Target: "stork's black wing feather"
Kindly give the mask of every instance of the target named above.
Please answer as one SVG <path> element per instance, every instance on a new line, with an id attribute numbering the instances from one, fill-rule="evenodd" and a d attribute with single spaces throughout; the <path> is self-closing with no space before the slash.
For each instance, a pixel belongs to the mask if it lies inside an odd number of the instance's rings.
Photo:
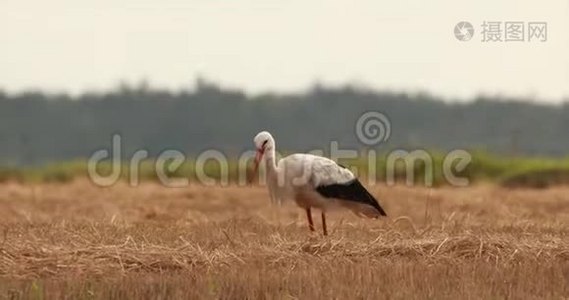
<path id="1" fill-rule="evenodd" d="M 360 182 L 356 179 L 355 179 L 346 183 L 338 184 L 334 184 L 318 186 L 316 190 L 320 195 L 326 198 L 334 198 L 366 204 L 371 206 L 375 208 L 382 216 L 386 216 L 385 212 L 373 195 L 370 194 Z"/>

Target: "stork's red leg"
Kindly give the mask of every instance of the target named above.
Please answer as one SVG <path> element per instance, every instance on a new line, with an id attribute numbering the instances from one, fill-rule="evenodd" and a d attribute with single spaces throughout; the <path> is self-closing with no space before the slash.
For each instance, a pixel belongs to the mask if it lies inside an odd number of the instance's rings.
<path id="1" fill-rule="evenodd" d="M 309 208 L 307 208 L 306 211 L 310 231 L 315 231 L 313 222 L 311 213 L 311 209 Z"/>
<path id="2" fill-rule="evenodd" d="M 325 237 L 328 233 L 327 232 L 326 220 L 325 218 L 325 214 L 323 211 L 321 214 L 322 220 L 323 234 Z"/>

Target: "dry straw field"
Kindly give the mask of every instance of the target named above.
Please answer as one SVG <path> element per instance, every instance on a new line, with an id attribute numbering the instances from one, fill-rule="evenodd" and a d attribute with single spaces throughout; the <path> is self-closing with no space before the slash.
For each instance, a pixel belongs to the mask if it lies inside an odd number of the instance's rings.
<path id="1" fill-rule="evenodd" d="M 345 211 L 331 214 L 328 219 L 330 235 L 326 237 L 308 231 L 302 211 L 290 204 L 278 209 L 270 206 L 265 189 L 260 187 L 215 187 L 193 186 L 182 189 L 169 189 L 150 182 L 136 188 L 122 184 L 103 189 L 81 180 L 63 184 L 27 184 L 5 183 L 0 186 L 0 299 L 34 298 L 103 299 L 124 298 L 141 299 L 202 298 L 233 299 L 511 299 L 568 299 L 569 292 L 569 188 L 560 187 L 543 190 L 520 189 L 512 190 L 486 185 L 463 188 L 417 188 L 376 186 L 371 189 L 391 216 L 381 220 L 362 220 Z"/>

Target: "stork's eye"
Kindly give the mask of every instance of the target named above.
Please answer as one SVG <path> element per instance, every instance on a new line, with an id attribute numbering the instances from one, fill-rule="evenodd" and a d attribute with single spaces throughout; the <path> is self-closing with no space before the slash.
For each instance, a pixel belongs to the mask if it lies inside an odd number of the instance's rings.
<path id="1" fill-rule="evenodd" d="M 268 141 L 269 140 L 265 140 L 262 145 L 262 148 L 264 148 Z"/>

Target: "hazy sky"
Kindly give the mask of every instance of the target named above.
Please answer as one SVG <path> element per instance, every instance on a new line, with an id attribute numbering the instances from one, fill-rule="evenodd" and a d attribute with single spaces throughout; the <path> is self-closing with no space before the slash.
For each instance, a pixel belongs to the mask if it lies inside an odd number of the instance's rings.
<path id="1" fill-rule="evenodd" d="M 470 1 L 433 0 L 381 1 L 239 0 L 231 1 L 209 0 L 89 0 L 52 0 L 48 1 L 2 0 L 0 13 L 0 87 L 11 92 L 32 88 L 75 92 L 114 88 L 120 81 L 137 82 L 145 78 L 154 86 L 171 88 L 192 87 L 198 73 L 225 86 L 242 88 L 251 93 L 270 91 L 295 91 L 305 89 L 316 81 L 326 84 L 356 83 L 375 88 L 431 92 L 449 99 L 456 97 L 465 99 L 481 93 L 540 98 L 545 101 L 557 102 L 569 97 L 569 1 L 556 0 L 546 1 L 496 0 Z M 547 21 L 548 42 L 482 42 L 481 25 L 484 21 L 521 21 L 526 22 Z M 473 39 L 467 42 L 459 42 L 453 35 L 454 24 L 462 20 L 471 22 L 476 30 Z"/>

